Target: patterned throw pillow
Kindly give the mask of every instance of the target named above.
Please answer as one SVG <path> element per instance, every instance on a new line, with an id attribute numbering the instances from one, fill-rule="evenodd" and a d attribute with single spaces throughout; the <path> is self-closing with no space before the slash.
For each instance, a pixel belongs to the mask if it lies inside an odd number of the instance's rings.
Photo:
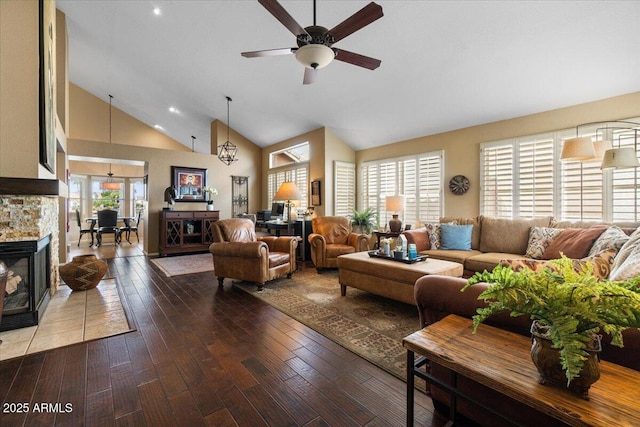
<path id="1" fill-rule="evenodd" d="M 630 238 L 622 229 L 617 226 L 613 225 L 600 235 L 600 236 L 594 243 L 589 253 L 590 256 L 597 254 L 609 249 L 615 249 L 617 253 Z"/>
<path id="2" fill-rule="evenodd" d="M 640 275 L 640 227 L 630 236 L 630 239 L 623 245 L 615 259 L 610 278 L 612 280 L 627 280 Z"/>
<path id="3" fill-rule="evenodd" d="M 612 273 L 612 267 L 614 262 L 614 258 L 617 252 L 614 248 L 598 254 L 581 259 L 572 260 L 574 270 L 579 273 L 586 265 L 586 263 L 591 263 L 593 267 L 593 272 L 594 276 L 600 279 L 607 279 Z M 534 271 L 540 271 L 546 267 L 556 271 L 556 267 L 549 261 L 521 259 L 515 260 L 502 260 L 499 264 L 506 267 L 510 267 L 515 271 L 520 271 L 527 269 Z"/>
<path id="4" fill-rule="evenodd" d="M 551 242 L 562 230 L 557 228 L 541 227 L 531 227 L 528 245 L 525 255 L 526 257 L 534 259 L 540 259 Z"/>
<path id="5" fill-rule="evenodd" d="M 439 223 L 429 223 L 425 225 L 430 244 L 431 250 L 440 249 L 440 240 L 441 232 Z"/>

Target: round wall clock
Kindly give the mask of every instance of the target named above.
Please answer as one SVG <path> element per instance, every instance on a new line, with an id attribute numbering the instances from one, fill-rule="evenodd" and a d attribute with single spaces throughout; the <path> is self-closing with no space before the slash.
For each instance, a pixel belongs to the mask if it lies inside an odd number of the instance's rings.
<path id="1" fill-rule="evenodd" d="M 468 178 L 462 175 L 455 175 L 449 182 L 449 188 L 451 192 L 457 195 L 462 195 L 464 194 L 469 190 L 470 182 Z"/>

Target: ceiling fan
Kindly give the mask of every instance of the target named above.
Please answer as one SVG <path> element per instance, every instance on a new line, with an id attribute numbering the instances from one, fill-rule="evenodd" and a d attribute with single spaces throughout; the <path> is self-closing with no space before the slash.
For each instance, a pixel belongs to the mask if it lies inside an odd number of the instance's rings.
<path id="1" fill-rule="evenodd" d="M 324 27 L 316 25 L 316 0 L 313 1 L 313 18 L 314 24 L 305 28 L 301 27 L 291 15 L 275 0 L 257 0 L 265 8 L 290 31 L 295 35 L 298 47 L 273 49 L 247 52 L 242 52 L 241 55 L 247 58 L 295 54 L 296 58 L 305 68 L 303 84 L 310 84 L 315 81 L 318 69 L 325 67 L 334 59 L 372 70 L 377 68 L 382 64 L 380 60 L 344 50 L 332 47 L 337 42 L 368 25 L 383 16 L 382 6 L 372 2 L 330 30 Z"/>

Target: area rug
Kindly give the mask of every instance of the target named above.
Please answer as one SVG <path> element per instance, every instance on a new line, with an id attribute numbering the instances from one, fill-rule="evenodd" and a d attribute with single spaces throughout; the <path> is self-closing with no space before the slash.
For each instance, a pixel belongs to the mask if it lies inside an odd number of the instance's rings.
<path id="1" fill-rule="evenodd" d="M 28 354 L 117 335 L 135 330 L 133 324 L 127 316 L 125 308 L 126 301 L 122 299 L 118 290 L 115 279 L 102 279 L 96 288 L 85 291 L 73 291 L 65 285 L 60 286 L 57 292 L 50 300 L 40 321 L 39 325 L 0 333 L 0 338 L 3 342 L 0 346 L 0 361 Z"/>
<path id="2" fill-rule="evenodd" d="M 188 255 L 169 257 L 155 258 L 150 260 L 168 277 L 211 271 L 214 269 L 212 256 L 209 252 L 201 254 Z"/>
<path id="3" fill-rule="evenodd" d="M 403 380 L 406 380 L 406 351 L 402 346 L 402 339 L 419 329 L 419 321 L 416 307 L 375 295 L 358 289 L 348 288 L 346 297 L 341 297 L 337 271 L 329 270 L 319 274 L 311 268 L 296 272 L 291 280 L 285 278 L 266 283 L 262 292 L 257 290 L 256 284 L 236 281 L 234 285 L 264 301 L 344 347 Z"/>

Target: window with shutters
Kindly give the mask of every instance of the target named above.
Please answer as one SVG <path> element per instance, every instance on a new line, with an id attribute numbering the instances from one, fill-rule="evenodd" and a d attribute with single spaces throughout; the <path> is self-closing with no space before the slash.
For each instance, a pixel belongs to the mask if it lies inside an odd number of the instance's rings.
<path id="1" fill-rule="evenodd" d="M 640 180 L 639 169 L 625 169 L 603 172 L 600 168 L 600 162 L 560 162 L 560 153 L 565 140 L 576 136 L 576 128 L 481 144 L 480 169 L 481 178 L 480 211 L 483 215 L 504 218 L 552 216 L 561 220 L 608 221 L 640 221 L 640 205 L 638 201 Z M 638 143 L 627 133 L 627 137 L 615 138 L 614 146 L 633 146 Z M 582 132 L 580 136 L 594 136 Z"/>
<path id="2" fill-rule="evenodd" d="M 267 200 L 270 207 L 274 197 L 281 184 L 286 181 L 291 181 L 295 183 L 302 196 L 302 200 L 296 202 L 296 208 L 299 210 L 305 210 L 308 206 L 308 163 L 292 166 L 288 166 L 279 168 L 268 173 L 267 180 Z"/>
<path id="3" fill-rule="evenodd" d="M 350 162 L 334 161 L 334 216 L 350 216 L 354 211 L 356 203 L 355 196 L 356 192 L 355 185 L 355 164 Z"/>
<path id="4" fill-rule="evenodd" d="M 404 222 L 410 224 L 421 222 L 433 221 L 437 222 L 442 215 L 443 161 L 443 151 L 438 151 L 399 158 L 381 160 L 363 163 L 361 186 L 363 208 L 371 207 L 379 213 L 378 224 L 385 224 L 391 216 L 391 212 L 387 213 L 385 203 L 387 196 L 400 195 L 405 195 L 405 211 L 400 215 Z"/>

